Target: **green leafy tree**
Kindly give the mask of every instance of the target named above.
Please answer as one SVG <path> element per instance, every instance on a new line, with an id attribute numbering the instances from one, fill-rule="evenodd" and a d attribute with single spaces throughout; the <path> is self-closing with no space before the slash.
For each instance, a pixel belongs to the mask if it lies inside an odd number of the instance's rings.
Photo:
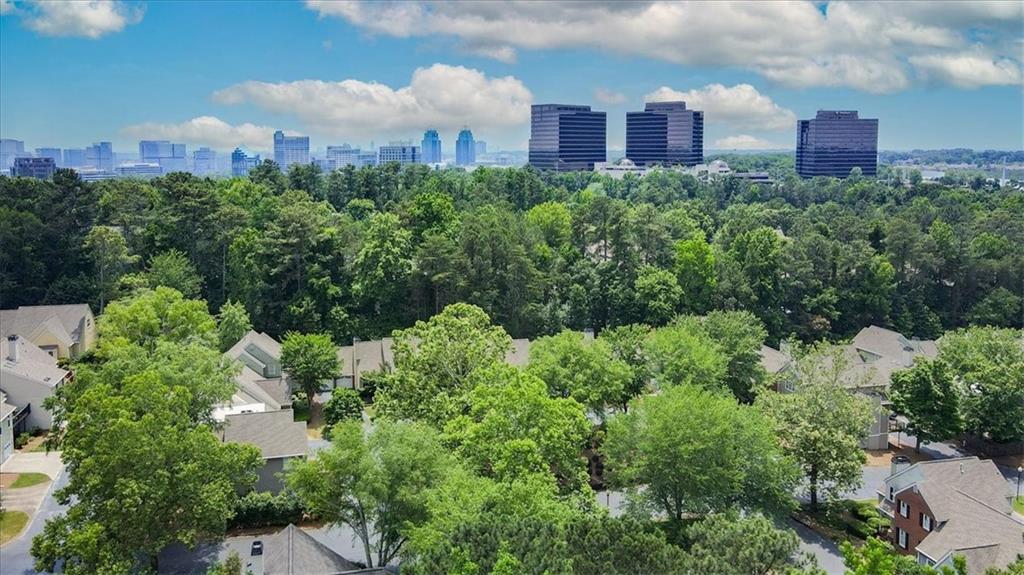
<path id="1" fill-rule="evenodd" d="M 244 305 L 239 302 L 229 301 L 222 305 L 218 317 L 217 328 L 220 351 L 227 351 L 247 333 L 252 329 L 251 319 Z"/>
<path id="2" fill-rule="evenodd" d="M 325 334 L 303 334 L 295 332 L 288 332 L 282 341 L 280 358 L 282 369 L 288 373 L 288 378 L 304 395 L 309 407 L 311 421 L 318 422 L 320 416 L 317 396 L 325 380 L 332 380 L 340 373 L 341 365 L 336 349 L 329 335 Z"/>
<path id="3" fill-rule="evenodd" d="M 107 301 L 115 295 L 119 278 L 124 272 L 125 268 L 136 261 L 137 257 L 130 254 L 124 237 L 121 232 L 114 228 L 105 226 L 95 226 L 85 238 L 84 247 L 90 255 L 96 271 L 100 313 L 104 311 Z"/>
<path id="4" fill-rule="evenodd" d="M 846 386 L 857 387 L 857 383 L 849 381 L 850 365 L 840 348 L 822 344 L 797 359 L 795 376 L 796 390 L 792 393 L 764 393 L 758 397 L 757 404 L 775 423 L 776 431 L 791 458 L 797 461 L 803 471 L 812 509 L 816 511 L 820 494 L 833 499 L 861 485 L 861 468 L 866 458 L 859 444 L 867 434 L 873 417 L 871 401 L 867 397 L 853 392 Z"/>
<path id="5" fill-rule="evenodd" d="M 966 430 L 974 434 L 987 437 L 996 442 L 1009 442 L 1024 439 L 1024 346 L 1021 342 L 1022 332 L 1018 330 L 975 327 L 946 334 L 941 340 L 939 358 L 948 365 L 953 375 L 961 381 L 962 391 L 961 405 Z"/>
<path id="6" fill-rule="evenodd" d="M 753 403 L 754 396 L 765 384 L 767 375 L 760 362 L 760 348 L 767 335 L 763 325 L 757 317 L 746 311 L 713 311 L 700 319 L 701 326 L 711 339 L 716 342 L 727 361 L 724 382 L 739 401 L 746 403 Z"/>
<path id="7" fill-rule="evenodd" d="M 721 575 L 780 574 L 809 568 L 812 572 L 816 571 L 816 562 L 812 556 L 798 552 L 800 540 L 792 530 L 777 528 L 772 520 L 758 513 L 742 516 L 721 513 L 711 515 L 688 527 L 685 534 L 689 544 L 686 553 L 686 571 L 692 573 L 713 573 Z"/>
<path id="8" fill-rule="evenodd" d="M 1024 299 L 1004 287 L 997 287 L 990 292 L 973 306 L 968 314 L 968 319 L 971 324 L 998 327 L 1011 327 L 1019 324 L 1022 320 L 1021 306 Z"/>
<path id="9" fill-rule="evenodd" d="M 552 473 L 567 492 L 582 489 L 585 481 L 585 469 L 581 454 L 590 430 L 582 405 L 572 398 L 551 398 L 543 380 L 511 366 L 497 364 L 477 371 L 470 377 L 476 384 L 467 396 L 468 412 L 448 422 L 444 429 L 445 442 L 453 446 L 456 452 L 478 472 L 503 481 L 527 474 Z"/>
<path id="10" fill-rule="evenodd" d="M 423 421 L 439 429 L 462 409 L 464 394 L 472 388 L 469 377 L 476 369 L 501 363 L 511 346 L 511 339 L 502 328 L 491 324 L 490 319 L 480 308 L 469 304 L 460 303 L 450 305 L 426 322 L 420 321 L 410 328 L 395 333 L 393 346 L 395 370 L 381 380 L 375 400 L 378 415 L 395 419 L 410 419 Z"/>
<path id="11" fill-rule="evenodd" d="M 937 570 L 927 565 L 921 565 L 911 556 L 899 554 L 887 543 L 871 536 L 862 547 L 855 547 L 849 542 L 843 542 L 840 547 L 843 555 L 846 568 L 846 575 L 967 575 L 967 566 L 963 556 L 954 556 L 954 567 L 943 566 Z"/>
<path id="12" fill-rule="evenodd" d="M 191 342 L 213 348 L 217 345 L 216 323 L 203 301 L 186 299 L 180 292 L 168 287 L 159 287 L 153 290 L 145 290 L 125 299 L 112 302 L 107 308 L 98 323 L 101 340 L 109 342 L 121 338 L 150 350 L 154 349 L 158 341 Z"/>
<path id="13" fill-rule="evenodd" d="M 675 246 L 675 259 L 674 268 L 682 294 L 682 303 L 685 309 L 693 313 L 704 313 L 711 307 L 711 299 L 717 283 L 717 278 L 715 270 L 715 257 L 711 247 L 702 235 L 695 235 L 689 239 L 678 241 Z"/>
<path id="14" fill-rule="evenodd" d="M 427 520 L 427 510 L 423 495 L 428 489 L 442 480 L 450 462 L 434 431 L 417 423 L 379 421 L 371 432 L 366 432 L 359 421 L 348 421 L 335 426 L 330 447 L 320 451 L 316 458 L 296 462 L 286 473 L 286 483 L 302 499 L 307 509 L 328 523 L 349 526 L 363 544 L 366 566 L 386 566 L 401 552 L 411 528 Z"/>
<path id="15" fill-rule="evenodd" d="M 331 427 L 341 422 L 354 420 L 361 421 L 363 412 L 363 401 L 358 391 L 353 389 L 338 387 L 333 390 L 330 398 L 323 407 L 324 422 L 328 426 L 325 435 L 329 440 Z"/>
<path id="16" fill-rule="evenodd" d="M 642 514 L 658 512 L 677 522 L 690 513 L 703 514 L 740 508 L 775 511 L 791 508 L 793 499 L 789 492 L 796 484 L 798 473 L 792 461 L 784 455 L 769 420 L 752 407 L 739 405 L 732 397 L 707 391 L 692 385 L 669 387 L 660 394 L 639 399 L 628 414 L 617 415 L 610 420 L 603 449 L 606 456 L 606 474 L 612 485 L 626 489 L 629 506 Z"/>
<path id="17" fill-rule="evenodd" d="M 65 415 L 62 457 L 70 477 L 68 485 L 56 493 L 57 500 L 68 508 L 65 513 L 47 521 L 44 531 L 33 539 L 32 552 L 38 571 L 52 571 L 60 563 L 65 573 L 127 572 L 142 569 L 157 570 L 157 555 L 167 546 L 176 542 L 191 546 L 206 538 L 222 536 L 239 494 L 253 485 L 261 456 L 253 446 L 221 443 L 206 425 L 196 426 L 189 414 L 191 398 L 187 388 L 169 385 L 150 370 L 124 378 L 119 388 L 100 382 L 88 386 Z"/>
<path id="18" fill-rule="evenodd" d="M 909 428 L 916 438 L 915 451 L 919 452 L 922 441 L 931 442 L 953 438 L 961 432 L 962 428 L 961 416 L 959 411 L 960 391 L 946 365 L 941 361 L 918 358 L 910 369 L 898 371 L 893 374 L 889 395 L 895 412 L 905 415 L 909 422 Z"/>
<path id="19" fill-rule="evenodd" d="M 157 254 L 150 258 L 145 275 L 148 284 L 151 289 L 163 286 L 177 290 L 185 297 L 191 299 L 199 296 L 202 286 L 202 278 L 189 260 L 185 253 L 174 249 Z"/>
<path id="20" fill-rule="evenodd" d="M 686 321 L 677 323 L 654 330 L 648 337 L 643 351 L 648 359 L 652 378 L 661 387 L 676 385 L 693 384 L 709 389 L 720 389 L 724 387 L 728 360 L 717 343 L 695 322 Z"/>
<path id="21" fill-rule="evenodd" d="M 615 357 L 612 348 L 603 340 L 587 340 L 581 332 L 564 331 L 558 334 L 537 339 L 530 345 L 530 359 L 527 371 L 545 381 L 552 396 L 559 397 L 572 397 L 603 419 L 606 406 L 619 404 L 625 392 L 625 388 L 631 381 L 633 372 L 627 363 Z"/>
<path id="22" fill-rule="evenodd" d="M 406 289 L 412 268 L 411 233 L 401 227 L 398 216 L 388 213 L 376 213 L 369 219 L 369 226 L 353 265 L 354 280 L 353 293 L 363 301 L 368 303 L 376 315 L 402 309 L 400 298 Z"/>
<path id="23" fill-rule="evenodd" d="M 644 317 L 647 323 L 654 325 L 662 325 L 668 322 L 675 314 L 681 300 L 683 293 L 674 275 L 667 271 L 651 266 L 645 266 L 639 271 L 634 286 L 638 300 L 645 309 Z"/>
<path id="24" fill-rule="evenodd" d="M 217 562 L 208 569 L 206 575 L 246 575 L 242 570 L 242 564 L 240 556 L 236 551 L 232 551 L 223 563 Z"/>
<path id="25" fill-rule="evenodd" d="M 606 329 L 601 332 L 599 339 L 607 343 L 611 350 L 613 357 L 622 361 L 630 368 L 631 378 L 625 384 L 622 394 L 616 403 L 623 411 L 628 411 L 628 402 L 633 398 L 641 394 L 647 389 L 650 379 L 649 363 L 644 350 L 646 339 L 651 331 L 648 326 L 640 324 L 630 324 Z"/>

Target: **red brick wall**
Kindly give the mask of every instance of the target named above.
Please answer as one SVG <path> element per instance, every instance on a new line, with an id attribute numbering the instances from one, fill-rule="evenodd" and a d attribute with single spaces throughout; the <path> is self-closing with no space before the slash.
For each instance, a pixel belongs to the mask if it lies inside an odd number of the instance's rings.
<path id="1" fill-rule="evenodd" d="M 916 546 L 930 533 L 922 528 L 920 515 L 922 512 L 932 517 L 934 530 L 934 517 L 921 495 L 912 489 L 909 489 L 896 495 L 894 509 L 895 514 L 891 531 L 892 541 L 897 550 L 904 551 L 898 544 L 899 540 L 896 528 L 900 528 L 907 532 L 907 546 L 905 553 L 916 554 Z M 909 516 L 905 518 L 899 512 L 901 500 L 909 504 Z"/>

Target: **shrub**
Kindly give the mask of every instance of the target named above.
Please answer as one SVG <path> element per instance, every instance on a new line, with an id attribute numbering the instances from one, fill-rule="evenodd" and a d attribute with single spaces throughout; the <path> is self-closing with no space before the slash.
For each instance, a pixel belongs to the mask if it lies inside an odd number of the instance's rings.
<path id="1" fill-rule="evenodd" d="M 272 526 L 282 526 L 292 523 L 297 523 L 302 520 L 304 513 L 300 499 L 293 493 L 285 491 L 275 495 L 268 492 L 257 492 L 253 491 L 240 498 L 235 508 L 235 513 L 230 523 L 230 528 L 250 528 Z"/>
<path id="2" fill-rule="evenodd" d="M 15 438 L 15 448 L 18 449 L 22 448 L 32 437 L 28 432 L 24 432 L 20 434 Z"/>
<path id="3" fill-rule="evenodd" d="M 332 393 L 331 398 L 324 404 L 324 420 L 327 425 L 333 425 L 342 421 L 349 420 L 358 420 L 362 418 L 363 401 L 356 390 L 345 388 L 335 388 Z"/>

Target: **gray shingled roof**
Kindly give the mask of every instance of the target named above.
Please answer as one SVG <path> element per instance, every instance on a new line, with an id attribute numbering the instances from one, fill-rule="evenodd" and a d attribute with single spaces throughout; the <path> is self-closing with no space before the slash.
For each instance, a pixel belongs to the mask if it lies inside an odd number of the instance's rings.
<path id="1" fill-rule="evenodd" d="M 263 566 L 265 575 L 333 575 L 358 570 L 360 566 L 345 559 L 293 524 L 289 524 L 285 529 L 263 538 L 264 546 Z"/>
<path id="2" fill-rule="evenodd" d="M 292 409 L 227 415 L 221 434 L 222 441 L 249 444 L 258 447 L 265 459 L 306 456 L 308 444 L 304 422 L 295 422 Z"/>
<path id="3" fill-rule="evenodd" d="M 56 386 L 66 378 L 69 372 L 58 367 L 57 360 L 25 338 L 18 335 L 17 340 L 19 358 L 17 362 L 11 360 L 7 351 L 8 340 L 3 339 L 2 361 L 0 369 L 4 372 L 32 381 L 51 388 Z"/>
<path id="4" fill-rule="evenodd" d="M 761 366 L 770 374 L 777 374 L 786 368 L 792 362 L 792 358 L 788 355 L 780 351 L 765 345 L 761 345 L 759 352 Z"/>
<path id="5" fill-rule="evenodd" d="M 0 337 L 6 338 L 8 335 L 15 334 L 30 338 L 38 328 L 49 321 L 51 329 L 59 324 L 61 328 L 56 335 L 62 335 L 60 331 L 65 332 L 70 339 L 68 344 L 80 341 L 84 321 L 92 312 L 87 304 L 71 304 L 67 305 L 24 306 L 14 309 L 0 311 Z"/>

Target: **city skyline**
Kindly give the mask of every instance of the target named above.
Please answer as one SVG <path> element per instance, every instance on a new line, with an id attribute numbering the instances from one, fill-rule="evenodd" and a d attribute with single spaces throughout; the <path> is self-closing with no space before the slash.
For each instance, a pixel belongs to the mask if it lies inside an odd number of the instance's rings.
<path id="1" fill-rule="evenodd" d="M 53 147 L 83 148 L 96 141 L 110 141 L 117 150 L 129 150 L 140 140 L 167 140 L 229 153 L 237 146 L 266 154 L 273 131 L 310 136 L 311 151 L 348 142 L 358 148 L 371 140 L 418 139 L 426 129 L 438 129 L 448 155 L 463 124 L 497 150 L 527 150 L 530 105 L 549 101 L 586 105 L 608 113 L 608 149 L 625 149 L 625 112 L 642 109 L 647 102 L 681 100 L 706 114 L 705 149 L 795 149 L 795 119 L 812 117 L 818 109 L 855 109 L 882 122 L 879 149 L 943 148 L 1020 149 L 1024 140 L 1019 43 L 1020 3 L 945 3 L 922 10 L 913 5 L 883 6 L 872 3 L 746 3 L 593 5 L 571 4 L 524 5 L 420 4 L 264 3 L 239 11 L 231 3 L 67 4 L 59 15 L 51 5 L 4 1 L 0 22 L 0 45 L 5 55 L 0 137 L 26 141 L 26 149 Z M 136 56 L 164 45 L 175 46 L 150 65 Z M 289 42 L 274 41 L 286 29 Z M 61 85 L 76 85 L 73 97 Z"/>

